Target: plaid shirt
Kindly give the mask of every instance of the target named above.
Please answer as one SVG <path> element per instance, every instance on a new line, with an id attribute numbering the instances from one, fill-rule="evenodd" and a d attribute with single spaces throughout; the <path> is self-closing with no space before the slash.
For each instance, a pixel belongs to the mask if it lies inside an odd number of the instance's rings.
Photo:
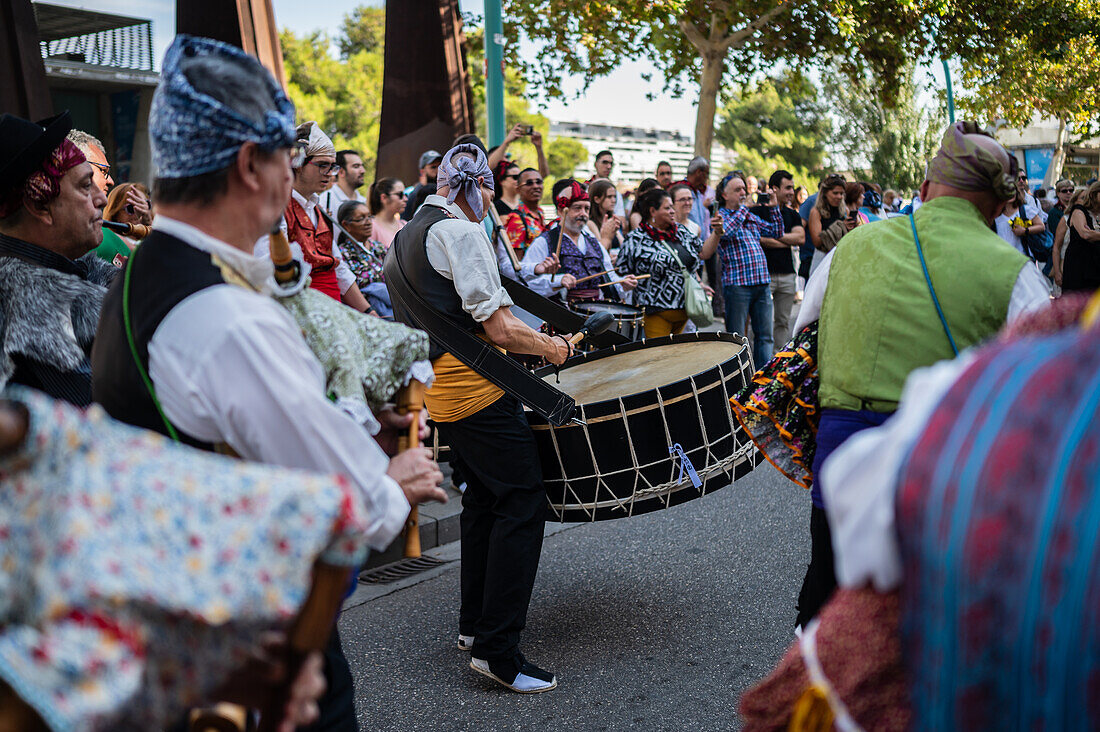
<path id="1" fill-rule="evenodd" d="M 780 238 L 784 233 L 782 215 L 777 207 L 769 207 L 769 220 L 764 220 L 751 213 L 747 207 L 742 206 L 735 210 L 725 208 L 719 209 L 718 214 L 723 223 L 723 233 L 719 243 L 723 266 L 722 285 L 752 286 L 771 283 L 766 261 L 760 242 L 761 237 Z"/>

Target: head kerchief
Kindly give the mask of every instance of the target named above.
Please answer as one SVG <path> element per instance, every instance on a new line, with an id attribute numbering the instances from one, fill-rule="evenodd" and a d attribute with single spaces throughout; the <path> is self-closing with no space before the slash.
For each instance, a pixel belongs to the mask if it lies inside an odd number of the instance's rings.
<path id="1" fill-rule="evenodd" d="M 574 203 L 580 201 L 589 201 L 589 196 L 585 188 L 578 183 L 577 181 L 573 180 L 570 185 L 562 189 L 557 195 L 555 199 L 555 205 L 559 208 L 568 208 Z"/>
<path id="2" fill-rule="evenodd" d="M 334 144 L 328 136 L 324 133 L 316 122 L 310 121 L 299 127 L 297 134 L 299 140 L 306 142 L 305 157 L 328 156 L 335 156 L 336 152 Z M 308 126 L 308 135 L 303 134 Z"/>
<path id="3" fill-rule="evenodd" d="M 236 47 L 214 40 L 179 34 L 169 48 L 163 62 L 160 82 L 154 95 L 150 115 L 150 128 L 153 156 L 157 178 L 188 178 L 229 167 L 243 143 L 254 142 L 267 151 L 292 146 L 295 140 L 295 107 L 268 71 L 255 59 Z M 250 75 L 271 95 L 271 107 L 264 114 L 262 122 L 256 121 L 194 88 L 185 73 L 190 59 L 211 57 L 237 66 Z"/>
<path id="4" fill-rule="evenodd" d="M 468 204 L 479 219 L 483 216 L 483 201 L 480 190 L 478 179 L 483 178 L 482 184 L 495 191 L 494 177 L 488 165 L 486 155 L 478 146 L 471 144 L 460 144 L 449 150 L 443 157 L 438 169 L 437 186 L 449 188 L 448 203 L 453 203 L 461 192 Z M 463 155 L 455 159 L 461 152 Z"/>
<path id="5" fill-rule="evenodd" d="M 26 198 L 40 204 L 48 203 L 60 194 L 60 184 L 63 177 L 70 169 L 87 161 L 86 157 L 76 145 L 66 138 L 60 143 L 22 183 L 10 188 L 0 201 L 0 218 L 5 218 L 18 209 Z"/>
<path id="6" fill-rule="evenodd" d="M 1017 159 L 973 122 L 962 121 L 948 127 L 941 142 L 941 146 L 928 167 L 926 176 L 929 181 L 967 191 L 989 191 L 1002 200 L 1008 200 L 1016 195 L 1015 179 L 1018 168 Z"/>

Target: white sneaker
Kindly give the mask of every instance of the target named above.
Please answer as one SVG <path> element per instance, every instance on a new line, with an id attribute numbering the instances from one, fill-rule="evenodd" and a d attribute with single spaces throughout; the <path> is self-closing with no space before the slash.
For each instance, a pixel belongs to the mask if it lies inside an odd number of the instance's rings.
<path id="1" fill-rule="evenodd" d="M 460 651 L 471 652 L 474 640 L 474 636 L 471 636 L 459 634 L 458 637 L 457 646 Z"/>
<path id="2" fill-rule="evenodd" d="M 502 678 L 491 670 L 486 660 L 471 657 L 470 668 L 490 678 L 513 691 L 526 694 L 531 694 L 549 691 L 557 687 L 556 676 L 525 661 L 521 656 L 521 670 L 511 682 Z"/>

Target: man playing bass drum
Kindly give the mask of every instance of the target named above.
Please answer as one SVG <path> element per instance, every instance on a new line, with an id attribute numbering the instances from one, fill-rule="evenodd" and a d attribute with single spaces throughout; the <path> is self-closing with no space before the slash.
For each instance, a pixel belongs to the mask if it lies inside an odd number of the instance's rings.
<path id="1" fill-rule="evenodd" d="M 432 337 L 430 354 L 436 379 L 424 402 L 444 442 L 452 448 L 455 464 L 467 479 L 461 522 L 461 603 L 458 648 L 472 653 L 471 668 L 520 693 L 536 693 L 556 688 L 556 676 L 526 661 L 518 648 L 541 552 L 546 500 L 535 442 L 520 402 L 443 348 L 436 336 L 460 329 L 508 352 L 543 356 L 556 365 L 563 363 L 573 350 L 566 336 L 548 336 L 534 331 L 511 313 L 512 300 L 503 288 L 493 247 L 480 224 L 492 202 L 494 180 L 483 151 L 473 144 L 462 144 L 448 151 L 439 167 L 437 195 L 430 195 L 411 221 L 396 235 L 384 268 L 398 322 L 416 325 L 401 289 L 441 325 L 422 324 Z"/>

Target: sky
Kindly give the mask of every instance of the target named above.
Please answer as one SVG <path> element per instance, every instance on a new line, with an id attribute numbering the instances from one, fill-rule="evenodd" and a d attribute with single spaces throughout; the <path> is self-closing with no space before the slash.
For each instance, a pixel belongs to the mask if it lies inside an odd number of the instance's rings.
<path id="1" fill-rule="evenodd" d="M 584 95 L 577 99 L 553 102 L 540 111 L 553 121 L 579 121 L 680 131 L 690 135 L 694 128 L 696 96 L 687 93 L 683 99 L 657 98 L 652 102 L 645 98 L 648 92 L 659 94 L 661 85 L 657 80 L 648 84 L 641 79 L 641 74 L 653 70 L 647 64 L 636 62 L 626 64 L 609 76 L 594 82 Z M 321 29 L 334 36 L 345 14 L 362 4 L 382 6 L 381 0 L 325 0 L 321 2 L 304 2 L 300 0 L 273 0 L 275 15 L 279 28 L 289 28 L 299 34 Z M 154 54 L 158 65 L 174 34 L 175 3 L 168 0 L 48 0 L 52 3 L 153 20 Z M 483 0 L 460 0 L 461 10 L 483 16 Z M 523 48 L 521 54 L 533 59 L 534 48 Z M 533 106 L 537 106 L 538 98 L 532 98 Z"/>

